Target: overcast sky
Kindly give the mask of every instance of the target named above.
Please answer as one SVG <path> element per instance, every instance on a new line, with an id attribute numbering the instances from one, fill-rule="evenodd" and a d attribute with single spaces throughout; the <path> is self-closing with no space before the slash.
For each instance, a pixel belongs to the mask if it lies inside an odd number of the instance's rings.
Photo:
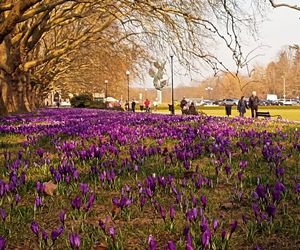
<path id="1" fill-rule="evenodd" d="M 255 54 L 262 55 L 251 61 L 250 69 L 254 64 L 265 65 L 272 60 L 276 60 L 279 53 L 285 46 L 296 44 L 300 44 L 300 12 L 286 8 L 280 8 L 274 9 L 270 8 L 270 11 L 264 22 L 262 22 L 258 29 L 257 40 L 246 37 L 248 45 L 243 47 L 245 54 L 261 45 L 262 45 L 261 49 L 257 50 Z M 191 85 L 191 78 L 198 81 L 203 79 L 203 76 L 199 75 L 194 75 L 191 77 L 190 75 L 182 76 L 184 70 L 177 64 L 176 66 L 176 56 L 175 59 L 175 71 L 180 71 L 180 74 L 175 74 L 174 81 L 174 86 L 185 85 Z M 222 61 L 227 63 L 225 64 L 233 70 L 235 70 L 234 63 L 230 61 L 231 56 L 228 51 L 224 53 L 224 48 L 220 47 L 218 54 Z M 149 77 L 144 85 L 147 89 L 153 87 L 152 81 Z M 292 0 L 288 0 L 289 3 L 299 4 L 300 1 Z M 166 67 L 168 76 L 170 74 L 169 65 L 167 63 Z M 204 72 L 204 76 L 209 76 L 211 72 Z M 135 84 L 141 86 L 141 84 Z"/>
<path id="2" fill-rule="evenodd" d="M 259 37 L 260 39 L 256 42 L 253 41 L 253 45 L 251 47 L 255 48 L 258 44 L 268 45 L 268 47 L 264 47 L 261 51 L 264 55 L 255 60 L 261 63 L 266 64 L 271 60 L 276 60 L 279 52 L 283 47 L 287 45 L 300 44 L 300 12 L 291 9 L 285 8 L 278 8 L 270 11 L 267 21 L 263 22 L 259 30 Z M 300 2 L 300 1 L 287 1 L 295 4 Z"/>

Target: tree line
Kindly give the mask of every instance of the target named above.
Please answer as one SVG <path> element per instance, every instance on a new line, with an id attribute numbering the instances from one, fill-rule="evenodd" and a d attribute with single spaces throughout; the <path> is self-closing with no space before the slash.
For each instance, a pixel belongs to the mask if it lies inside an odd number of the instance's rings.
<path id="1" fill-rule="evenodd" d="M 185 1 L 149 0 L 2 0 L 0 4 L 0 114 L 6 114 L 12 112 L 22 112 L 35 110 L 41 105 L 46 95 L 54 88 L 60 88 L 72 91 L 77 91 L 103 88 L 104 81 L 108 80 L 113 87 L 112 91 L 120 92 L 124 91 L 125 71 L 129 69 L 136 78 L 147 63 L 161 57 L 167 58 L 170 53 L 175 54 L 181 64 L 192 70 L 197 70 L 199 62 L 209 67 L 216 73 L 221 70 L 226 70 L 226 66 L 211 51 L 211 46 L 223 42 L 231 52 L 238 69 L 247 64 L 247 57 L 243 52 L 240 36 L 241 30 L 247 29 L 249 33 L 255 31 L 258 14 L 262 14 L 271 4 L 275 7 L 282 7 L 273 1 L 263 1 L 253 0 L 246 4 L 241 1 L 228 0 L 202 1 L 189 0 Z"/>

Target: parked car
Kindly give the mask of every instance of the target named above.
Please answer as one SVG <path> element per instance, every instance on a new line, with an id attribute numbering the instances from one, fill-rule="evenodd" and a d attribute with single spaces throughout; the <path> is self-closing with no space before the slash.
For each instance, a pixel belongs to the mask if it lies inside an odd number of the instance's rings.
<path id="1" fill-rule="evenodd" d="M 227 106 L 231 106 L 238 105 L 238 99 L 224 99 L 222 103 L 222 105 Z"/>
<path id="2" fill-rule="evenodd" d="M 279 100 L 266 100 L 265 102 L 266 106 L 278 106 L 279 104 Z"/>
<path id="3" fill-rule="evenodd" d="M 292 99 L 280 99 L 279 102 L 280 105 L 289 106 L 296 105 L 296 101 L 295 103 Z"/>
<path id="4" fill-rule="evenodd" d="M 212 102 L 214 103 L 213 104 L 218 106 L 221 105 L 222 105 L 223 100 L 216 100 Z"/>

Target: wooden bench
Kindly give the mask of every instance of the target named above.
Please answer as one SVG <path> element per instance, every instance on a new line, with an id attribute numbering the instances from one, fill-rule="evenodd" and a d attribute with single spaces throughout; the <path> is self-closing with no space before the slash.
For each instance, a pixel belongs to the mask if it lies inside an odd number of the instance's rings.
<path id="1" fill-rule="evenodd" d="M 282 119 L 281 115 L 271 115 L 270 112 L 264 112 L 258 111 L 257 113 L 256 111 L 256 116 L 259 117 L 271 118 L 272 117 L 277 117 L 277 119 Z"/>

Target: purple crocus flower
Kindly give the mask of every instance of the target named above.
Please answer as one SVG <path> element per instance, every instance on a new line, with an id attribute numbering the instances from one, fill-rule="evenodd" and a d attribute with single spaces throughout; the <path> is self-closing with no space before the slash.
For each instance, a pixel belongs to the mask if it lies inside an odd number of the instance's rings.
<path id="1" fill-rule="evenodd" d="M 242 220 L 245 225 L 247 224 L 248 219 L 243 213 L 242 218 Z"/>
<path id="2" fill-rule="evenodd" d="M 275 189 L 274 191 L 273 189 L 272 196 L 274 202 L 277 201 L 277 202 L 280 201 L 281 197 L 281 192 L 280 191 Z"/>
<path id="3" fill-rule="evenodd" d="M 284 176 L 284 172 L 285 172 L 283 167 L 277 167 L 276 170 L 276 175 L 278 178 Z"/>
<path id="4" fill-rule="evenodd" d="M 69 236 L 70 245 L 72 249 L 79 249 L 80 247 L 80 235 L 75 233 L 71 233 Z"/>
<path id="5" fill-rule="evenodd" d="M 201 199 L 201 203 L 202 203 L 204 210 L 206 208 L 207 204 L 207 200 L 205 195 L 202 195 L 200 199 Z"/>
<path id="6" fill-rule="evenodd" d="M 104 221 L 103 220 L 99 220 L 99 225 L 104 232 L 105 232 L 106 226 Z"/>
<path id="7" fill-rule="evenodd" d="M 274 218 L 276 213 L 276 208 L 274 204 L 270 204 L 267 208 L 266 210 L 269 216 L 270 217 Z"/>
<path id="8" fill-rule="evenodd" d="M 73 173 L 73 178 L 76 182 L 78 179 L 78 172 L 76 169 Z"/>
<path id="9" fill-rule="evenodd" d="M 38 224 L 34 221 L 32 221 L 31 225 L 31 229 L 34 234 L 38 237 L 39 233 L 39 228 Z"/>
<path id="10" fill-rule="evenodd" d="M 4 250 L 6 247 L 6 241 L 4 237 L 0 236 L 0 250 Z"/>
<path id="11" fill-rule="evenodd" d="M 297 183 L 295 187 L 295 192 L 299 194 L 300 192 L 300 183 Z"/>
<path id="12" fill-rule="evenodd" d="M 238 222 L 237 221 L 236 219 L 234 222 L 230 224 L 231 228 L 230 234 L 234 233 L 237 227 Z"/>
<path id="13" fill-rule="evenodd" d="M 277 181 L 274 187 L 274 190 L 281 192 L 284 192 L 285 191 L 285 187 L 283 183 L 279 181 Z"/>
<path id="14" fill-rule="evenodd" d="M 209 229 L 207 228 L 203 234 L 202 235 L 201 239 L 202 245 L 204 249 L 208 247 L 210 242 L 211 237 L 211 233 Z"/>
<path id="15" fill-rule="evenodd" d="M 85 183 L 80 183 L 80 189 L 82 193 L 83 197 L 84 196 L 89 192 L 89 185 Z"/>
<path id="16" fill-rule="evenodd" d="M 68 174 L 65 178 L 65 181 L 67 185 L 69 185 L 71 181 L 71 178 Z"/>
<path id="17" fill-rule="evenodd" d="M 208 222 L 206 218 L 204 217 L 206 216 L 202 216 L 202 219 L 200 227 L 202 232 L 206 231 L 208 228 Z"/>
<path id="18" fill-rule="evenodd" d="M 146 199 L 144 195 L 142 195 L 140 199 L 141 210 L 142 209 L 143 209 L 144 206 L 146 202 Z"/>
<path id="19" fill-rule="evenodd" d="M 160 207 L 160 212 L 161 216 L 165 223 L 166 215 L 166 211 L 161 205 Z"/>
<path id="20" fill-rule="evenodd" d="M 139 169 L 138 165 L 135 164 L 134 167 L 134 171 L 137 173 Z"/>
<path id="21" fill-rule="evenodd" d="M 89 197 L 89 198 L 88 202 L 86 206 L 86 210 L 88 210 L 93 206 L 95 199 L 95 194 L 93 193 L 91 193 Z"/>
<path id="22" fill-rule="evenodd" d="M 71 205 L 73 209 L 75 209 L 80 210 L 81 204 L 81 198 L 78 194 L 71 202 Z"/>
<path id="23" fill-rule="evenodd" d="M 114 227 L 112 226 L 110 226 L 109 229 L 109 235 L 113 238 L 111 239 L 115 240 L 115 236 L 116 236 Z"/>
<path id="24" fill-rule="evenodd" d="M 38 193 L 44 193 L 45 191 L 45 185 L 39 181 L 36 183 L 36 188 Z"/>
<path id="25" fill-rule="evenodd" d="M 226 236 L 226 232 L 227 234 L 226 230 L 222 230 L 221 235 L 222 240 L 224 240 Z"/>
<path id="26" fill-rule="evenodd" d="M 15 203 L 17 206 L 21 198 L 19 194 L 16 194 L 15 199 Z"/>
<path id="27" fill-rule="evenodd" d="M 64 227 L 62 226 L 60 226 L 58 230 L 54 230 L 51 232 L 51 236 L 53 243 L 64 231 Z"/>
<path id="28" fill-rule="evenodd" d="M 194 218 L 193 210 L 188 210 L 186 214 L 186 217 L 188 221 L 192 222 L 192 221 Z"/>
<path id="29" fill-rule="evenodd" d="M 213 222 L 213 230 L 216 231 L 219 225 L 219 223 L 217 219 L 214 219 Z"/>
<path id="30" fill-rule="evenodd" d="M 44 230 L 42 230 L 42 238 L 44 241 L 47 246 L 48 235 L 46 231 Z"/>
<path id="31" fill-rule="evenodd" d="M 257 217 L 259 212 L 257 203 L 253 203 L 253 206 L 252 206 L 255 217 Z"/>
<path id="32" fill-rule="evenodd" d="M 35 207 L 37 207 L 37 208 L 42 206 L 42 197 L 38 196 L 37 196 L 35 200 Z"/>
<path id="33" fill-rule="evenodd" d="M 259 198 L 260 198 L 264 199 L 266 194 L 266 188 L 263 186 L 265 185 L 259 184 L 256 189 L 256 193 L 258 194 Z"/>
<path id="34" fill-rule="evenodd" d="M 175 214 L 175 210 L 173 206 L 171 206 L 170 209 L 169 214 L 170 212 L 170 218 L 172 222 L 173 222 Z"/>
<path id="35" fill-rule="evenodd" d="M 229 165 L 226 165 L 225 167 L 225 171 L 228 177 L 230 175 L 231 171 L 231 169 Z"/>
<path id="36" fill-rule="evenodd" d="M 241 183 L 243 176 L 243 172 L 241 171 L 239 171 L 238 174 L 238 178 Z"/>
<path id="37" fill-rule="evenodd" d="M 189 250 L 193 250 L 193 241 L 192 236 L 190 232 L 188 232 L 186 238 L 186 248 L 184 249 Z"/>
<path id="38" fill-rule="evenodd" d="M 239 167 L 243 170 L 247 167 L 248 163 L 248 161 L 244 161 L 243 160 L 239 161 Z"/>
<path id="39" fill-rule="evenodd" d="M 167 249 L 170 250 L 176 250 L 176 244 L 172 241 L 168 241 L 168 244 Z"/>
<path id="40" fill-rule="evenodd" d="M 156 250 L 157 249 L 156 245 L 156 241 L 155 241 L 153 236 L 151 235 L 150 234 L 148 238 L 149 250 Z"/>
<path id="41" fill-rule="evenodd" d="M 59 215 L 60 222 L 63 224 L 64 224 L 66 216 L 66 212 L 63 210 L 62 210 Z"/>

